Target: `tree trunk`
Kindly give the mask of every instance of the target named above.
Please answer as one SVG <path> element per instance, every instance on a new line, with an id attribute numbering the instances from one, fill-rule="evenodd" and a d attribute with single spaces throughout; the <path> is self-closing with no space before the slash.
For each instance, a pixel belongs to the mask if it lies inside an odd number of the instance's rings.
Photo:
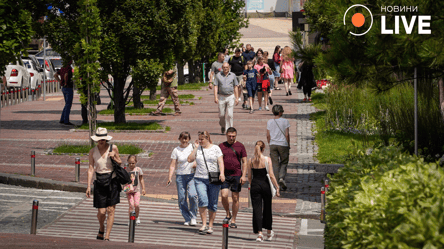
<path id="1" fill-rule="evenodd" d="M 190 83 L 194 83 L 195 75 L 194 76 L 195 70 L 195 66 L 194 61 L 191 60 L 189 61 L 188 62 L 189 77 Z"/>
<path id="2" fill-rule="evenodd" d="M 141 90 L 137 87 L 134 84 L 133 91 L 133 98 L 134 108 L 137 109 L 142 109 L 144 108 L 143 103 L 142 103 L 140 98 L 141 94 Z"/>
<path id="3" fill-rule="evenodd" d="M 443 78 L 440 78 L 438 82 L 439 88 L 439 100 L 440 108 L 443 120 L 444 123 L 444 83 Z"/>
<path id="4" fill-rule="evenodd" d="M 125 81 L 126 83 L 125 78 L 120 78 L 114 77 L 114 120 L 115 124 L 126 123 L 125 112 L 125 104 L 124 93 Z"/>
<path id="5" fill-rule="evenodd" d="M 185 82 L 184 77 L 183 62 L 182 64 L 179 60 L 177 63 L 178 83 L 179 85 L 183 85 Z"/>
<path id="6" fill-rule="evenodd" d="M 156 87 L 158 86 L 154 86 L 149 89 L 150 91 L 150 100 L 156 100 Z"/>

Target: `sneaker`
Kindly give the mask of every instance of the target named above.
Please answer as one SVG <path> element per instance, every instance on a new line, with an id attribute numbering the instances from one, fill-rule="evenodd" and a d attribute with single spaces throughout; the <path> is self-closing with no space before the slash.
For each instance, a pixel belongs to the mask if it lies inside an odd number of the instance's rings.
<path id="1" fill-rule="evenodd" d="M 242 104 L 242 108 L 245 109 L 246 108 L 245 104 Z"/>
<path id="2" fill-rule="evenodd" d="M 253 114 L 254 112 L 254 110 L 250 110 L 250 112 L 248 113 Z"/>
<path id="3" fill-rule="evenodd" d="M 269 107 L 267 106 L 265 106 L 265 110 L 268 111 L 269 111 Z"/>
<path id="4" fill-rule="evenodd" d="M 312 99 L 310 98 L 307 100 L 310 102 L 312 102 Z"/>
<path id="5" fill-rule="evenodd" d="M 251 110 L 250 106 L 246 105 L 246 110 Z"/>
<path id="6" fill-rule="evenodd" d="M 289 89 L 289 95 L 292 95 L 291 91 Z"/>
<path id="7" fill-rule="evenodd" d="M 271 233 L 267 233 L 267 239 L 265 240 L 270 241 L 271 241 L 275 234 L 274 231 L 271 231 Z"/>
<path id="8" fill-rule="evenodd" d="M 303 100 L 305 103 L 307 99 L 305 98 Z"/>
<path id="9" fill-rule="evenodd" d="M 190 222 L 186 221 L 188 222 L 184 222 L 184 226 L 189 226 L 190 224 Z"/>
<path id="10" fill-rule="evenodd" d="M 197 224 L 197 223 L 196 219 L 191 219 L 190 226 L 196 226 Z"/>
<path id="11" fill-rule="evenodd" d="M 264 101 L 264 97 L 262 97 L 262 101 Z"/>
<path id="12" fill-rule="evenodd" d="M 286 96 L 289 96 L 289 93 L 287 91 Z"/>
<path id="13" fill-rule="evenodd" d="M 221 133 L 224 134 L 225 134 L 225 127 L 221 127 Z"/>
<path id="14" fill-rule="evenodd" d="M 138 218 L 140 217 L 136 218 L 136 223 L 138 226 L 141 222 L 140 223 L 140 218 Z"/>
<path id="15" fill-rule="evenodd" d="M 259 234 L 256 240 L 256 242 L 263 242 L 263 235 L 261 234 Z"/>
<path id="16" fill-rule="evenodd" d="M 280 179 L 279 182 L 280 188 L 282 191 L 286 191 L 287 189 L 286 183 L 285 183 L 284 179 Z"/>
<path id="17" fill-rule="evenodd" d="M 271 97 L 269 97 L 269 101 L 270 105 L 273 105 L 273 101 Z"/>
<path id="18" fill-rule="evenodd" d="M 238 100 L 239 100 L 240 103 L 242 100 L 240 96 Z"/>
<path id="19" fill-rule="evenodd" d="M 261 111 L 262 109 L 262 107 L 259 107 L 258 111 Z"/>

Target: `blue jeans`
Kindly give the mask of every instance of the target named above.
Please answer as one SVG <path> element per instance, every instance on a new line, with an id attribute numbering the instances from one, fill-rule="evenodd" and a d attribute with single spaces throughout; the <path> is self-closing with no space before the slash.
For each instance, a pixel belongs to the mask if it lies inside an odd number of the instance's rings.
<path id="1" fill-rule="evenodd" d="M 220 185 L 214 185 L 209 183 L 209 179 L 198 178 L 194 178 L 199 201 L 198 203 L 199 207 L 207 207 L 210 211 L 215 212 L 217 211 L 218 199 L 219 194 L 220 190 Z"/>
<path id="2" fill-rule="evenodd" d="M 60 123 L 69 123 L 69 117 L 72 105 L 73 99 L 73 88 L 67 88 L 63 87 L 62 90 L 64 96 L 65 104 L 64 109 L 63 109 L 60 121 Z"/>
<path id="3" fill-rule="evenodd" d="M 194 180 L 194 174 L 189 174 L 185 175 L 176 175 L 176 182 L 178 194 L 178 202 L 180 211 L 186 222 L 190 222 L 192 219 L 196 219 L 197 215 L 197 205 L 198 203 L 196 190 Z M 188 207 L 187 195 L 190 203 L 190 208 Z"/>

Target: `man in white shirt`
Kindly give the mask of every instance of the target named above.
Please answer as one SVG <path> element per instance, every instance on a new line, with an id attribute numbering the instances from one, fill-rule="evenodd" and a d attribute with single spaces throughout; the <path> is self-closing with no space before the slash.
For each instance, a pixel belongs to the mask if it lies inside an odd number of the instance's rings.
<path id="1" fill-rule="evenodd" d="M 267 140 L 270 147 L 270 157 L 272 161 L 274 173 L 279 183 L 281 191 L 285 191 L 287 188 L 285 181 L 285 177 L 287 172 L 287 167 L 289 159 L 290 141 L 289 129 L 290 125 L 288 120 L 283 118 L 282 117 L 284 111 L 282 105 L 274 105 L 272 109 L 273 115 L 274 113 L 274 118 L 269 120 L 267 123 Z"/>
<path id="2" fill-rule="evenodd" d="M 239 84 L 236 75 L 230 71 L 230 65 L 226 62 L 222 64 L 222 72 L 215 75 L 214 84 L 214 93 L 215 103 L 219 105 L 219 116 L 220 120 L 219 123 L 221 127 L 221 133 L 225 135 L 225 129 L 233 126 L 233 113 L 234 105 L 238 105 L 239 101 L 238 96 L 238 86 Z"/>

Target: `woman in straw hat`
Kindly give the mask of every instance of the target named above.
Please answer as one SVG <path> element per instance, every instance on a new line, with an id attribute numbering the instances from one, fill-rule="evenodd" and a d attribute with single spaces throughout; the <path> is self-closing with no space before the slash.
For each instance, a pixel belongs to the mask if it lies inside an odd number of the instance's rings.
<path id="1" fill-rule="evenodd" d="M 90 138 L 97 142 L 97 146 L 91 149 L 89 153 L 89 162 L 88 177 L 86 195 L 89 199 L 91 192 L 91 182 L 94 172 L 96 173 L 96 179 L 94 182 L 94 200 L 93 198 L 94 207 L 98 208 L 98 212 L 97 216 L 99 221 L 100 227 L 97 239 L 110 241 L 109 240 L 110 233 L 113 225 L 115 209 L 116 204 L 120 203 L 120 196 L 121 186 L 117 181 L 112 174 L 113 168 L 111 158 L 118 163 L 121 164 L 122 162 L 119 156 L 119 152 L 116 145 L 112 145 L 112 151 L 110 151 L 110 145 L 108 142 L 113 138 L 107 134 L 107 129 L 99 127 L 96 131 L 96 134 Z M 108 217 L 106 231 L 106 235 L 104 224 L 106 217 L 106 213 L 108 213 Z"/>

